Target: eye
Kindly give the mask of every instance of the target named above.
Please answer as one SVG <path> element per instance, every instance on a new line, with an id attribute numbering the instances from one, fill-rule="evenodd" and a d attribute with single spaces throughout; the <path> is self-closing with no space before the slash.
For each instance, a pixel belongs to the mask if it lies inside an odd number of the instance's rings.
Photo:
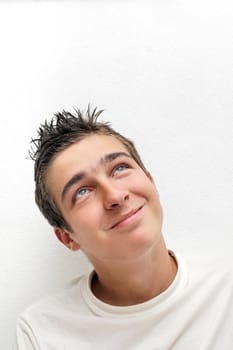
<path id="1" fill-rule="evenodd" d="M 126 164 L 120 164 L 116 166 L 113 171 L 114 174 L 117 173 L 123 172 L 125 170 L 129 168 L 130 167 Z"/>
<path id="2" fill-rule="evenodd" d="M 77 190 L 73 198 L 75 200 L 77 200 L 83 197 L 88 193 L 90 192 L 90 189 L 83 187 L 79 189 L 78 188 L 78 192 Z"/>

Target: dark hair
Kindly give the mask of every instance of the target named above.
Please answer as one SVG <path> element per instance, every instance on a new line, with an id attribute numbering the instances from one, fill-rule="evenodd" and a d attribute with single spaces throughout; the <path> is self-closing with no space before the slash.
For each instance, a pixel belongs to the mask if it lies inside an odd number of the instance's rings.
<path id="1" fill-rule="evenodd" d="M 32 146 L 29 152 L 30 158 L 34 160 L 35 200 L 40 210 L 44 216 L 52 226 L 61 228 L 71 230 L 57 206 L 46 183 L 46 173 L 52 161 L 56 156 L 59 153 L 71 145 L 81 140 L 88 135 L 93 134 L 108 135 L 116 137 L 120 141 L 122 142 L 133 158 L 144 171 L 146 170 L 132 141 L 122 135 L 111 128 L 110 123 L 97 121 L 98 117 L 104 111 L 96 109 L 91 110 L 89 105 L 85 113 L 79 109 L 75 109 L 75 114 L 71 114 L 70 112 L 64 110 L 61 112 L 56 113 L 49 123 L 46 119 L 43 125 L 42 123 L 38 130 L 38 137 L 31 140 Z"/>

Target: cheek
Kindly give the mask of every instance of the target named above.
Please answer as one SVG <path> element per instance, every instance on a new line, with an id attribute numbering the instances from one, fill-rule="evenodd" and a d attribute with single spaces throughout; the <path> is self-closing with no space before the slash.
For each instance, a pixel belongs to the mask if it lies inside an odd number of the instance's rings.
<path id="1" fill-rule="evenodd" d="M 69 216 L 69 221 L 74 232 L 80 233 L 84 233 L 85 234 L 94 230 L 98 229 L 99 225 L 100 225 L 101 213 L 101 208 L 94 200 L 83 207 L 73 211 L 72 215 Z"/>
<path id="2" fill-rule="evenodd" d="M 158 193 L 156 187 L 152 181 L 148 178 L 142 177 L 138 177 L 138 179 L 133 183 L 131 183 L 131 187 L 135 194 L 136 193 L 142 195 L 148 198 L 149 197 L 154 196 L 158 197 Z"/>

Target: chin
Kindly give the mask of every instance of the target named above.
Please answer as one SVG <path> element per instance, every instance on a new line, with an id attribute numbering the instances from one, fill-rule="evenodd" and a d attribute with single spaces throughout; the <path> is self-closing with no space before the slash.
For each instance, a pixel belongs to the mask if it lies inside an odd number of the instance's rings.
<path id="1" fill-rule="evenodd" d="M 135 256 L 139 255 L 143 255 L 150 251 L 153 247 L 157 245 L 157 244 L 161 239 L 162 236 L 161 231 L 157 231 L 155 228 L 152 232 L 152 230 L 148 231 L 140 230 L 135 231 L 133 236 L 129 243 L 130 245 L 130 250 Z"/>

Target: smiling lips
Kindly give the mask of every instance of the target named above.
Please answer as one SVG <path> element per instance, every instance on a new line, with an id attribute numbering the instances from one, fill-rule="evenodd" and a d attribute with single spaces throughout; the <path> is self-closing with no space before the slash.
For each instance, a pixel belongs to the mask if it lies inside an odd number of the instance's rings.
<path id="1" fill-rule="evenodd" d="M 122 215 L 118 221 L 112 226 L 109 228 L 112 229 L 118 227 L 123 227 L 127 225 L 131 222 L 136 218 L 138 213 L 142 208 L 142 206 L 138 208 L 131 211 L 125 215 Z"/>

